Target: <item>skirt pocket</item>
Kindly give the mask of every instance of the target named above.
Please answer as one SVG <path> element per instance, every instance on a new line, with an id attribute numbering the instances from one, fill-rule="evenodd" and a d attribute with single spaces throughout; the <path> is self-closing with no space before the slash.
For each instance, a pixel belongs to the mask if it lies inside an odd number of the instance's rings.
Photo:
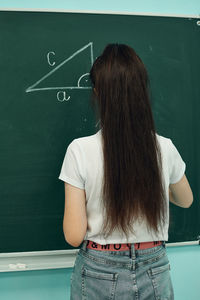
<path id="1" fill-rule="evenodd" d="M 162 266 L 154 267 L 151 268 L 147 271 L 152 283 L 154 289 L 155 297 L 156 300 L 174 300 L 173 288 L 171 280 L 170 271 L 170 264 L 168 263 Z"/>
<path id="2" fill-rule="evenodd" d="M 109 300 L 113 300 L 114 298 L 115 291 L 117 282 L 118 274 L 114 273 L 107 273 L 104 271 L 91 270 L 83 266 L 82 269 L 82 299 L 85 300 L 104 300 L 102 299 Z"/>

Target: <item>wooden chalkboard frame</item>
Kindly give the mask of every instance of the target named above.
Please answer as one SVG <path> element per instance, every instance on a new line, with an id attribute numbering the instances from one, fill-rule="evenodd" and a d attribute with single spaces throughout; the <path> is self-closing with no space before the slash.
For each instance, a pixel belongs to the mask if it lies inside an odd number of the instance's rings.
<path id="1" fill-rule="evenodd" d="M 57 9 L 50 9 L 22 8 L 14 8 L 8 7 L 10 8 L 4 8 L 0 7 L 0 11 L 12 11 L 31 12 L 51 12 L 56 13 L 54 12 L 67 13 L 71 13 L 90 14 L 100 14 L 119 15 L 124 15 L 143 16 L 151 16 L 168 17 L 187 18 L 193 18 L 197 19 L 198 17 L 200 20 L 200 16 L 198 15 L 186 14 L 188 15 L 182 14 L 169 14 L 157 13 L 137 12 L 120 11 L 94 10 L 77 10 Z"/>

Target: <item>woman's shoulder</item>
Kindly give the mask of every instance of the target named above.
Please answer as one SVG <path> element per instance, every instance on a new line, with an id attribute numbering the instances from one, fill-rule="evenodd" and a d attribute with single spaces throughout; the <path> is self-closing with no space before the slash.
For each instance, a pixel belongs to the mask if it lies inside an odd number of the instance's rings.
<path id="1" fill-rule="evenodd" d="M 171 139 L 167 137 L 165 137 L 161 135 L 156 134 L 156 137 L 159 144 L 162 152 L 170 152 L 172 148 L 173 144 Z"/>
<path id="2" fill-rule="evenodd" d="M 79 148 L 79 147 L 83 149 L 87 149 L 90 148 L 90 149 L 96 146 L 97 145 L 97 141 L 99 141 L 100 132 L 98 131 L 97 133 L 90 135 L 77 138 L 73 139 L 69 146 L 72 148 Z"/>

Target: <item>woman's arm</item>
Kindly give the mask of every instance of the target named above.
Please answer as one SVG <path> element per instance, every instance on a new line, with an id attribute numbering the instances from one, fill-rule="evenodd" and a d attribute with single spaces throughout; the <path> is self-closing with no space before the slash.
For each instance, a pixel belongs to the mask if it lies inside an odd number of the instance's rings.
<path id="1" fill-rule="evenodd" d="M 78 247 L 82 242 L 85 236 L 87 229 L 87 222 L 86 203 L 86 199 L 85 190 L 78 188 L 67 183 L 65 183 L 65 208 L 63 222 L 63 229 L 65 238 L 67 242 L 68 243 L 74 247 Z"/>
<path id="2" fill-rule="evenodd" d="M 169 200 L 174 204 L 181 207 L 186 208 L 190 207 L 193 201 L 193 194 L 188 181 L 185 175 L 184 175 L 180 181 L 174 184 L 170 184 L 169 187 Z"/>

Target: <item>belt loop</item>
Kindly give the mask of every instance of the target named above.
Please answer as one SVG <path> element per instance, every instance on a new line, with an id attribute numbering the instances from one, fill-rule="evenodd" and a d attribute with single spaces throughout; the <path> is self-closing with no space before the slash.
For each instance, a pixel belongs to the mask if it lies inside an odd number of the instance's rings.
<path id="1" fill-rule="evenodd" d="M 88 243 L 90 242 L 86 240 L 84 240 L 84 241 L 81 248 L 83 251 L 86 251 Z"/>
<path id="2" fill-rule="evenodd" d="M 136 258 L 135 251 L 135 247 L 134 243 L 131 243 L 130 254 L 131 258 L 134 259 Z"/>

